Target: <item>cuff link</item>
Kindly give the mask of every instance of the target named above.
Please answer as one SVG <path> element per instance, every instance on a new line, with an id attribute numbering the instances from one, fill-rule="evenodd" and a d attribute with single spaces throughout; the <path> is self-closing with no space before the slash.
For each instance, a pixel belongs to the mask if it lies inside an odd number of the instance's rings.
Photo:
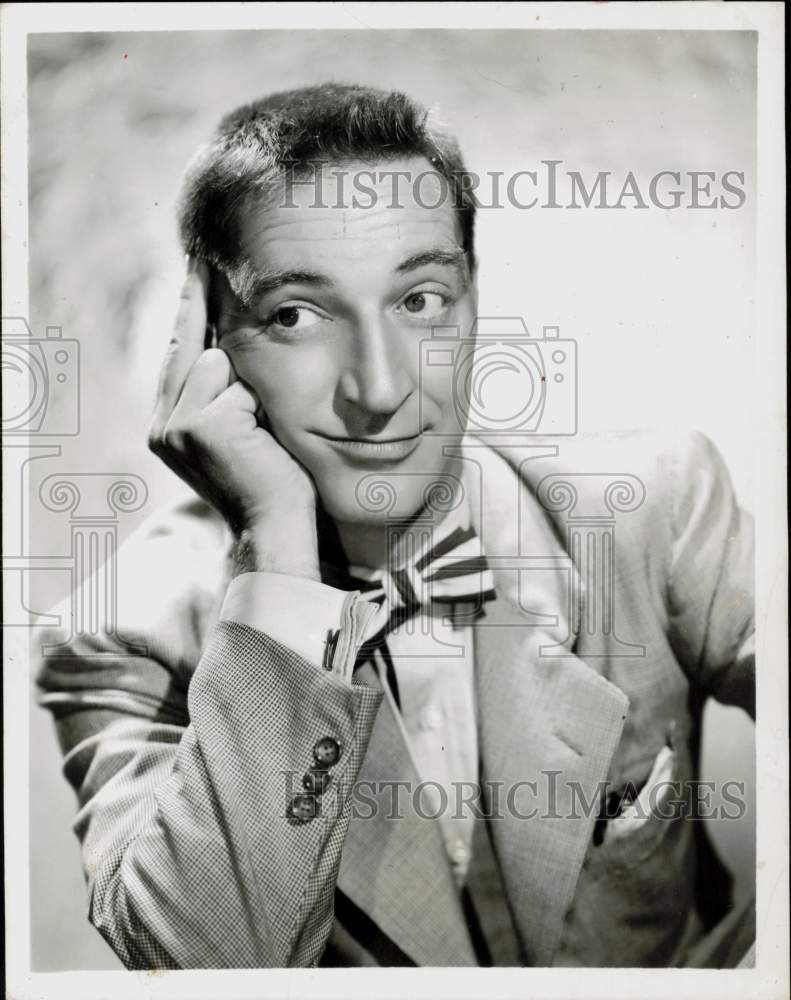
<path id="1" fill-rule="evenodd" d="M 322 667 L 327 671 L 332 671 L 334 667 L 334 660 L 340 634 L 340 629 L 335 630 L 328 630 L 325 642 L 324 652 L 322 662 Z"/>

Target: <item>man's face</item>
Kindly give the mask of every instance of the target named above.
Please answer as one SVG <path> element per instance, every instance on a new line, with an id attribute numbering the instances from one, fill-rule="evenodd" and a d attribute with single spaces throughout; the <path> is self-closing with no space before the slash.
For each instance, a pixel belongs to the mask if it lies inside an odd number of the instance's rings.
<path id="1" fill-rule="evenodd" d="M 412 183 L 400 182 L 394 202 L 392 175 L 372 186 L 370 171 L 411 171 L 412 177 L 431 168 L 426 160 L 410 160 L 346 165 L 348 192 L 354 171 L 367 171 L 365 185 L 377 187 L 374 206 L 366 194 L 355 209 L 347 193 L 340 208 L 333 168 L 325 172 L 322 207 L 316 207 L 315 184 L 295 185 L 287 198 L 272 197 L 249 212 L 242 222 L 242 243 L 255 290 L 244 303 L 221 278 L 218 319 L 219 346 L 228 353 L 238 376 L 256 392 L 275 437 L 312 475 L 327 512 L 341 523 L 377 523 L 388 514 L 403 517 L 416 512 L 424 503 L 426 486 L 454 464 L 442 447 L 459 440 L 459 420 L 453 400 L 453 364 L 421 366 L 421 344 L 437 325 L 459 326 L 462 336 L 469 336 L 476 305 L 474 281 L 463 252 L 457 214 L 434 177 L 423 177 L 415 201 Z M 372 478 L 389 485 L 397 497 L 396 508 L 366 502 Z"/>

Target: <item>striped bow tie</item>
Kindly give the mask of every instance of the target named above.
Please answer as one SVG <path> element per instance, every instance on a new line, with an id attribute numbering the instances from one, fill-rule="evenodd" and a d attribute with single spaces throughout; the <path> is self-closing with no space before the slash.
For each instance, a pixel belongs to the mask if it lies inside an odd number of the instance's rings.
<path id="1" fill-rule="evenodd" d="M 430 549 L 415 559 L 407 557 L 403 565 L 390 571 L 373 570 L 349 565 L 350 582 L 369 600 L 378 603 L 383 612 L 376 620 L 383 623 L 370 643 L 392 631 L 423 608 L 436 607 L 453 617 L 467 611 L 464 621 L 471 621 L 483 614 L 482 604 L 496 597 L 493 578 L 479 537 L 472 527 L 455 527 L 443 535 L 441 528 Z M 471 603 L 475 606 L 471 610 L 462 607 Z"/>

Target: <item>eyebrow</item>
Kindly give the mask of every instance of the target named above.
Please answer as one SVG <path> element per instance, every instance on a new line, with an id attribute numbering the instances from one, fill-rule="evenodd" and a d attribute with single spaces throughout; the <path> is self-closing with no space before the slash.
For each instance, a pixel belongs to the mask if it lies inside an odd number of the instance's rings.
<path id="1" fill-rule="evenodd" d="M 299 284 L 317 287 L 330 287 L 333 283 L 331 278 L 319 272 L 300 269 L 279 270 L 275 269 L 245 277 L 239 283 L 240 287 L 234 291 L 246 307 L 250 308 L 262 297 L 286 285 Z M 466 264 L 466 253 L 461 247 L 451 249 L 433 248 L 413 254 L 397 265 L 396 270 L 397 274 L 405 274 L 431 264 L 453 267 L 464 281 L 467 277 Z"/>
<path id="2" fill-rule="evenodd" d="M 248 308 L 254 305 L 260 298 L 281 287 L 292 284 L 300 284 L 318 287 L 329 287 L 332 283 L 330 278 L 320 273 L 301 269 L 297 270 L 272 270 L 256 274 L 240 282 L 241 288 L 234 290 L 239 298 Z"/>
<path id="3" fill-rule="evenodd" d="M 454 267 L 462 277 L 466 277 L 466 253 L 461 247 L 450 249 L 434 248 L 414 254 L 399 264 L 396 269 L 397 273 L 407 273 L 427 265 L 434 264 Z"/>

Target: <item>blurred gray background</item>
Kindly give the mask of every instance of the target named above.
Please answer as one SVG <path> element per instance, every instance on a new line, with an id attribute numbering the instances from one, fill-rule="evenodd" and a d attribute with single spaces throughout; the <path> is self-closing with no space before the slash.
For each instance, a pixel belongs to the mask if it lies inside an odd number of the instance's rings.
<path id="1" fill-rule="evenodd" d="M 160 362 L 173 318 L 182 268 L 173 221 L 173 202 L 184 163 L 226 110 L 267 92 L 335 78 L 401 89 L 437 109 L 459 136 L 470 169 L 480 172 L 538 169 L 540 159 L 557 159 L 592 180 L 598 170 L 633 171 L 642 184 L 660 170 L 745 171 L 747 202 L 739 211 L 483 210 L 478 225 L 482 314 L 523 315 L 532 332 L 551 324 L 579 342 L 581 426 L 585 430 L 670 423 L 694 425 L 712 437 L 727 459 L 740 500 L 751 509 L 753 432 L 751 414 L 754 314 L 755 34 L 746 32 L 508 31 L 270 31 L 34 35 L 29 38 L 30 321 L 36 336 L 51 324 L 81 343 L 81 432 L 62 442 L 62 457 L 31 463 L 30 497 L 51 472 L 133 472 L 145 478 L 150 498 L 138 513 L 121 516 L 120 533 L 124 537 L 160 504 L 182 490 L 178 481 L 145 448 L 146 431 Z M 31 707 L 31 839 L 32 959 L 34 970 L 118 968 L 120 964 L 86 920 L 86 898 L 76 839 L 70 828 L 76 802 L 60 771 L 60 757 L 47 714 Z M 706 718 L 704 776 L 746 781 L 749 809 L 744 822 L 717 824 L 716 840 L 744 889 L 754 874 L 753 739 L 752 726 L 738 711 L 713 707 Z M 31 509 L 32 554 L 66 554 L 70 540 L 64 515 Z M 34 574 L 30 605 L 40 611 L 66 594 L 67 573 Z"/>

